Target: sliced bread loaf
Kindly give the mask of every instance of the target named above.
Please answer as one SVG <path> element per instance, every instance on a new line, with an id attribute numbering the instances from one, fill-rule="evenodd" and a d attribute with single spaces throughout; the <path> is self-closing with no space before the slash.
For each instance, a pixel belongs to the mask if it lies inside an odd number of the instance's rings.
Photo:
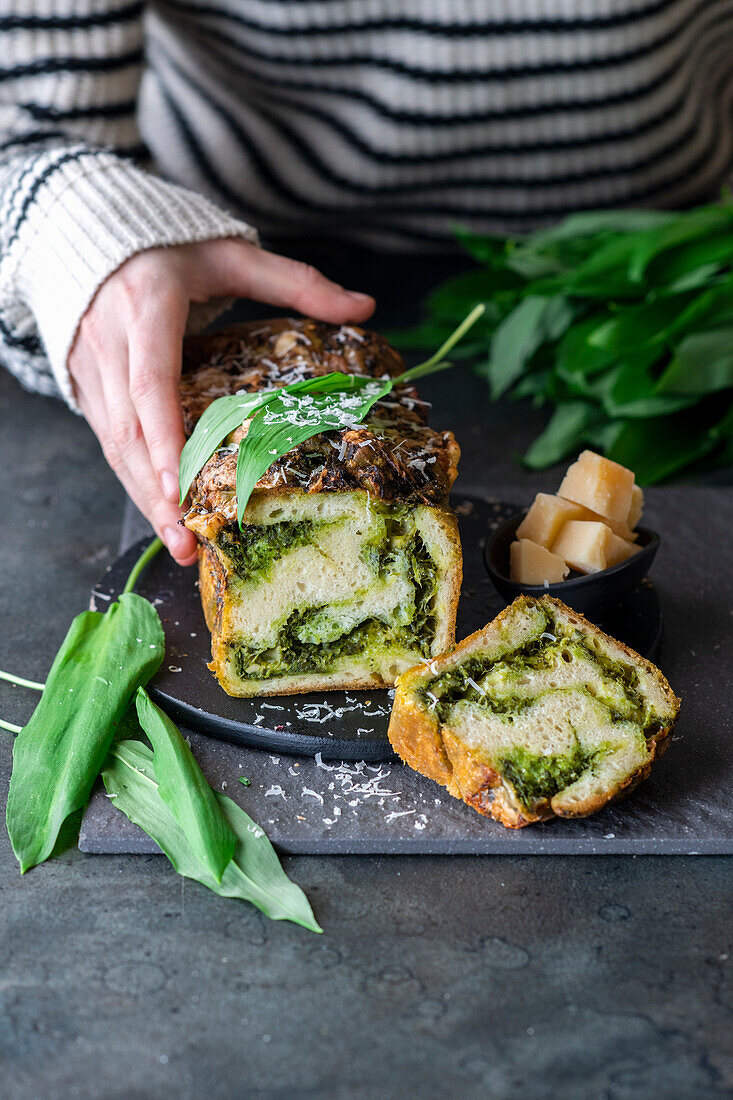
<path id="1" fill-rule="evenodd" d="M 655 666 L 603 632 L 556 599 L 520 597 L 485 627 L 444 655 L 405 672 L 398 679 L 389 732 L 391 743 L 403 760 L 419 772 L 443 784 L 456 797 L 507 826 L 518 827 L 554 816 L 573 817 L 589 815 L 628 791 L 649 774 L 652 762 L 665 751 L 680 704 L 663 675 Z"/>

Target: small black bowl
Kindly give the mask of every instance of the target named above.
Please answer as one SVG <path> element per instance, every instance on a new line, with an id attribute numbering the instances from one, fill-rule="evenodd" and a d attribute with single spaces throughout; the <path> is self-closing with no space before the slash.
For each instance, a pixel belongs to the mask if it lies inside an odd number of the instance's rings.
<path id="1" fill-rule="evenodd" d="M 498 527 L 489 540 L 485 549 L 485 564 L 494 587 L 509 603 L 522 594 L 534 596 L 550 595 L 556 597 L 575 610 L 587 615 L 592 619 L 599 618 L 628 598 L 648 573 L 660 543 L 660 537 L 654 531 L 641 527 L 637 528 L 639 552 L 615 566 L 597 573 L 578 576 L 548 585 L 523 585 L 510 579 L 510 544 L 514 541 L 517 528 L 526 515 L 526 510 L 510 518 Z"/>

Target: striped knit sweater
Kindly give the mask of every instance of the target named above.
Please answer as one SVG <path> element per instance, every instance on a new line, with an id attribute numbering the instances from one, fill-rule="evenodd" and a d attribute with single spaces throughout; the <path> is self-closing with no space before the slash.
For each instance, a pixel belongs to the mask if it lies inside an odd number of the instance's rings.
<path id="1" fill-rule="evenodd" d="M 290 234 L 328 235 L 397 248 L 447 247 L 455 220 L 482 231 L 520 231 L 573 210 L 612 205 L 684 205 L 711 197 L 729 176 L 733 152 L 733 0 L 157 0 L 0 0 L 0 358 L 27 387 L 73 399 L 66 361 L 78 323 L 98 287 L 125 259 L 145 248 L 221 237 Z"/>

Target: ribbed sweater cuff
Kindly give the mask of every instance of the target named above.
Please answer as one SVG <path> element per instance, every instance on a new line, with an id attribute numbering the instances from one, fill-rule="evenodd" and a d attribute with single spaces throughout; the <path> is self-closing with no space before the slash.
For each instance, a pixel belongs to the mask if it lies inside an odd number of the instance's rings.
<path id="1" fill-rule="evenodd" d="M 38 191 L 21 224 L 13 249 L 16 254 L 16 285 L 34 315 L 55 378 L 63 397 L 74 410 L 78 408 L 66 362 L 79 324 L 98 288 L 126 259 L 147 248 L 239 236 L 256 243 L 255 230 L 221 210 L 200 195 L 157 178 L 109 154 L 92 152 L 70 159 L 51 172 Z M 201 316 L 192 315 L 191 322 L 208 323 L 225 304 L 209 302 L 197 307 Z"/>

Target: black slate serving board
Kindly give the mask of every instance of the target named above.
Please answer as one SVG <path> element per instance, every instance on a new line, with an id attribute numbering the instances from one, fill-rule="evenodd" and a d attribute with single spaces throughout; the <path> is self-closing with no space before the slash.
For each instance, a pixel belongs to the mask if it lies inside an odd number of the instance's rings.
<path id="1" fill-rule="evenodd" d="M 185 734 L 209 782 L 243 807 L 265 830 L 278 851 L 290 854 L 379 854 L 508 855 L 733 854 L 733 818 L 728 785 L 706 783 L 706 772 L 726 763 L 720 754 L 696 766 L 693 745 L 673 745 L 665 758 L 630 798 L 608 807 L 592 817 L 578 820 L 556 820 L 519 830 L 508 829 L 476 813 L 432 781 L 426 779 L 399 762 L 342 762 L 270 753 L 189 732 Z M 84 852 L 149 854 L 159 851 L 152 840 L 117 811 L 102 791 L 95 792 L 86 811 L 78 845 Z M 252 785 L 243 787 L 237 777 L 246 776 Z"/>
<path id="2" fill-rule="evenodd" d="M 660 664 L 683 699 L 682 716 L 669 753 L 631 797 L 590 818 L 574 821 L 553 821 L 521 830 L 508 830 L 447 795 L 445 790 L 396 761 L 335 761 L 323 756 L 297 756 L 234 744 L 182 727 L 210 784 L 229 795 L 263 825 L 279 851 L 295 854 L 733 854 L 733 736 L 729 647 L 733 631 L 733 589 L 728 571 L 718 572 L 721 549 L 733 527 L 733 494 L 723 490 L 677 490 L 649 493 L 649 525 L 663 531 L 663 547 L 654 568 L 671 634 L 660 653 Z M 83 851 L 105 853 L 155 853 L 156 845 L 112 806 L 102 791 L 96 792 L 85 814 L 78 845 Z M 476 502 L 461 520 L 464 540 L 503 513 L 495 502 Z M 475 592 L 466 591 L 483 623 L 501 604 L 482 574 Z M 237 781 L 240 775 L 251 780 L 248 788 Z"/>
<path id="3" fill-rule="evenodd" d="M 210 636 L 204 621 L 194 571 L 179 569 L 168 555 L 160 554 L 151 562 L 137 584 L 137 591 L 151 600 L 158 609 L 166 634 L 166 658 L 149 687 L 152 696 L 178 723 L 211 736 L 270 751 L 314 756 L 319 751 L 324 759 L 376 762 L 395 758 L 386 735 L 393 693 L 385 690 L 325 692 L 251 699 L 230 698 L 206 667 L 210 656 Z M 494 529 L 519 510 L 515 504 L 464 497 L 453 500 L 459 517 L 464 559 L 464 574 L 457 629 L 458 640 L 483 626 L 506 604 L 488 581 L 482 552 Z M 609 605 L 597 624 L 646 656 L 652 656 L 659 639 L 661 622 L 658 599 L 649 582 L 638 587 L 625 606 Z M 92 595 L 92 605 L 101 610 L 121 592 L 132 565 L 145 546 L 143 538 L 120 557 L 102 579 Z"/>

